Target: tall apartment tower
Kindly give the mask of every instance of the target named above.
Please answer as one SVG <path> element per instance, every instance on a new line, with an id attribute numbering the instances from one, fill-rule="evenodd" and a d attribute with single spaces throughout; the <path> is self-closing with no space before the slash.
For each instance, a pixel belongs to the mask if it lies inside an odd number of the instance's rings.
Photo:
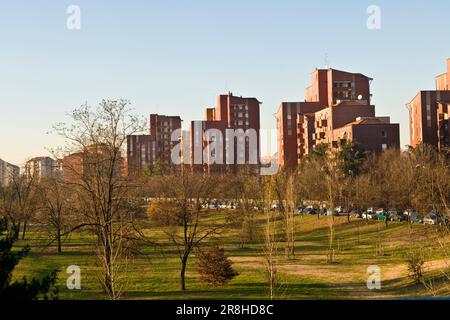
<path id="1" fill-rule="evenodd" d="M 432 145 L 442 151 L 448 150 L 450 146 L 450 138 L 449 134 L 450 120 L 449 114 L 450 96 L 450 58 L 447 61 L 447 72 L 436 77 L 436 90 L 420 91 L 408 105 L 410 116 L 410 145 L 414 147 L 421 143 Z"/>
<path id="2" fill-rule="evenodd" d="M 395 147 L 399 147 L 399 124 L 390 124 L 389 117 L 375 118 L 375 108 L 371 103 L 370 83 L 373 79 L 359 73 L 353 73 L 332 69 L 316 69 L 312 74 L 311 84 L 306 90 L 306 98 L 304 102 L 283 102 L 275 115 L 277 121 L 278 137 L 278 154 L 280 166 L 285 169 L 294 168 L 300 163 L 302 158 L 311 152 L 315 145 L 324 143 L 336 148 L 345 141 L 357 141 L 365 150 L 376 152 Z M 376 133 L 371 136 L 368 132 Z"/>
<path id="3" fill-rule="evenodd" d="M 182 119 L 178 116 L 169 116 L 154 114 L 150 114 L 150 126 L 149 130 L 150 134 L 154 139 L 155 143 L 155 160 L 160 162 L 166 165 L 171 165 L 171 153 L 172 149 L 177 142 L 172 142 L 172 135 L 175 130 L 181 129 L 181 125 Z"/>
<path id="4" fill-rule="evenodd" d="M 149 135 L 133 135 L 127 137 L 127 161 L 128 175 L 135 176 L 142 174 L 145 167 L 154 165 L 158 163 L 167 166 L 171 166 L 171 152 L 177 141 L 172 141 L 172 135 L 176 130 L 181 129 L 182 119 L 178 116 L 170 116 L 155 114 L 151 114 L 149 120 L 150 118 Z"/>
<path id="5" fill-rule="evenodd" d="M 260 102 L 255 98 L 238 97 L 230 93 L 218 97 L 217 107 L 207 108 L 205 112 L 205 120 L 201 121 L 192 121 L 190 129 L 190 160 L 192 168 L 196 171 L 203 171 L 209 173 L 237 172 L 239 165 L 247 164 L 257 166 L 260 159 L 260 139 L 259 135 L 260 129 Z M 205 137 L 205 133 L 210 129 L 214 129 L 217 133 L 221 132 L 223 149 L 221 150 L 208 150 L 215 137 Z M 237 135 L 227 137 L 227 129 L 233 130 L 237 133 L 237 129 L 244 133 L 241 138 Z M 227 148 L 227 142 L 233 143 L 233 150 Z M 241 142 L 244 150 L 242 153 L 238 147 Z M 244 135 L 251 132 L 254 133 L 254 136 Z M 234 140 L 229 142 L 228 138 Z M 202 148 L 206 152 L 201 152 Z M 214 159 L 210 159 L 211 155 Z"/>

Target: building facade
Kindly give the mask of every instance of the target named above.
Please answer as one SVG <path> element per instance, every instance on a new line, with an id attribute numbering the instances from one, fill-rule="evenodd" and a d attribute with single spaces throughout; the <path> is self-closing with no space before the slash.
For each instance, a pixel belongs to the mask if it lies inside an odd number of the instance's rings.
<path id="1" fill-rule="evenodd" d="M 25 167 L 25 174 L 30 177 L 32 176 L 38 180 L 45 178 L 52 177 L 58 178 L 62 176 L 62 169 L 60 161 L 55 160 L 50 157 L 36 157 L 26 162 Z"/>
<path id="2" fill-rule="evenodd" d="M 65 182 L 72 183 L 78 183 L 83 180 L 93 178 L 100 177 L 100 179 L 104 179 L 104 175 L 109 175 L 114 160 L 114 167 L 112 172 L 114 177 L 119 177 L 123 176 L 124 170 L 124 166 L 126 161 L 122 156 L 120 151 L 112 152 L 111 148 L 103 144 L 96 144 L 88 146 L 79 152 L 76 152 L 65 156 L 62 161 L 63 179 Z"/>
<path id="3" fill-rule="evenodd" d="M 205 112 L 205 119 L 202 121 L 192 121 L 189 130 L 190 163 L 193 171 L 198 172 L 202 171 L 208 173 L 223 173 L 227 172 L 236 173 L 240 166 L 248 165 L 251 168 L 258 168 L 260 161 L 260 103 L 257 98 L 238 97 L 229 92 L 228 94 L 218 96 L 217 107 L 207 108 Z"/>
<path id="4" fill-rule="evenodd" d="M 136 176 L 143 174 L 144 170 L 158 164 L 165 166 L 172 166 L 171 155 L 173 147 L 180 142 L 176 141 L 172 141 L 172 136 L 175 131 L 181 129 L 182 119 L 178 116 L 168 116 L 156 114 L 151 114 L 150 119 L 149 134 L 143 135 L 132 135 L 127 137 L 127 175 Z"/>
<path id="5" fill-rule="evenodd" d="M 9 163 L 1 159 L 0 160 L 0 186 L 3 187 L 8 186 L 15 179 L 19 177 L 20 173 L 20 168 L 17 166 Z"/>
<path id="6" fill-rule="evenodd" d="M 378 152 L 388 148 L 399 148 L 399 125 L 392 125 L 388 117 L 375 117 L 375 106 L 371 105 L 371 99 L 370 84 L 373 79 L 359 73 L 352 73 L 331 69 L 316 69 L 312 74 L 312 85 L 306 89 L 306 97 L 305 102 L 283 102 L 275 115 L 277 121 L 278 139 L 278 154 L 280 166 L 286 169 L 297 167 L 301 160 L 312 151 L 315 145 L 322 144 L 327 144 L 333 147 L 338 147 L 343 140 L 357 142 L 360 147 L 368 151 Z M 371 137 L 369 133 L 374 133 L 376 123 L 380 136 Z"/>
<path id="7" fill-rule="evenodd" d="M 127 137 L 127 157 L 128 175 L 133 176 L 137 176 L 142 175 L 146 167 L 151 166 L 156 160 L 156 142 L 153 136 L 149 135 L 133 135 Z"/>
<path id="8" fill-rule="evenodd" d="M 437 148 L 441 151 L 448 151 L 450 146 L 449 123 L 449 116 L 450 94 L 449 86 L 450 76 L 450 59 L 447 60 L 447 72 L 436 77 L 436 90 L 420 91 L 408 105 L 410 121 L 410 146 L 415 147 L 421 143 L 428 144 Z"/>

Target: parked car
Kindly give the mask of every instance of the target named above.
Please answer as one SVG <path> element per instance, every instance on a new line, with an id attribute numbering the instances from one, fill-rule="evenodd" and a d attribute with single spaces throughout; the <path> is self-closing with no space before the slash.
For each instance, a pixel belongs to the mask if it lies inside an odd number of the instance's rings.
<path id="1" fill-rule="evenodd" d="M 421 215 L 420 215 L 416 212 L 411 212 L 408 218 L 411 224 L 412 223 L 423 223 L 423 219 Z"/>
<path id="2" fill-rule="evenodd" d="M 394 209 L 390 209 L 388 212 L 388 219 L 391 221 L 401 222 L 407 220 L 403 213 L 400 212 Z"/>
<path id="3" fill-rule="evenodd" d="M 341 214 L 347 211 L 343 206 L 339 206 L 335 208 L 335 212 L 339 214 Z"/>
<path id="4" fill-rule="evenodd" d="M 404 210 L 403 214 L 408 217 L 412 215 L 413 213 L 417 213 L 415 210 L 411 209 L 407 209 L 405 210 Z"/>
<path id="5" fill-rule="evenodd" d="M 389 217 L 388 218 L 388 213 L 383 211 L 382 213 L 377 214 L 377 219 L 380 221 L 386 221 Z"/>
<path id="6" fill-rule="evenodd" d="M 218 203 L 216 202 L 210 202 L 208 206 L 210 210 L 211 209 L 218 209 L 219 207 Z"/>
<path id="7" fill-rule="evenodd" d="M 365 211 L 370 214 L 373 213 L 375 213 L 376 209 L 372 207 L 369 208 Z"/>
<path id="8" fill-rule="evenodd" d="M 310 214 L 313 215 L 318 213 L 318 209 L 314 206 L 312 205 L 310 205 L 306 207 L 303 212 L 306 214 Z"/>
<path id="9" fill-rule="evenodd" d="M 383 208 L 379 208 L 375 210 L 375 213 L 379 215 L 385 213 L 385 210 Z"/>
<path id="10" fill-rule="evenodd" d="M 378 215 L 376 213 L 372 212 L 367 212 L 363 213 L 362 217 L 363 219 L 372 220 L 376 220 L 378 219 Z"/>
<path id="11" fill-rule="evenodd" d="M 434 225 L 438 225 L 438 224 L 442 223 L 442 218 L 436 213 L 432 212 L 425 217 L 423 221 L 424 224 Z"/>
<path id="12" fill-rule="evenodd" d="M 352 210 L 350 213 L 350 216 L 354 218 L 362 218 L 363 214 L 364 213 L 360 210 L 358 209 L 354 209 L 356 210 Z"/>
<path id="13" fill-rule="evenodd" d="M 273 211 L 279 211 L 280 209 L 280 208 L 279 204 L 276 203 L 272 204 L 272 205 L 270 210 Z"/>

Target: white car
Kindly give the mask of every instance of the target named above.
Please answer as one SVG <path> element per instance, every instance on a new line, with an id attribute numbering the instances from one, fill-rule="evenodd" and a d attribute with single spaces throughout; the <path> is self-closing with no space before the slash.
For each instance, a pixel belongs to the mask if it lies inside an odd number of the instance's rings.
<path id="1" fill-rule="evenodd" d="M 378 215 L 376 213 L 372 212 L 367 212 L 362 214 L 362 219 L 374 220 L 378 218 Z"/>
<path id="2" fill-rule="evenodd" d="M 426 216 L 423 220 L 424 225 L 425 224 L 434 225 L 440 224 L 442 221 L 442 220 L 438 215 L 434 213 L 430 213 L 430 214 Z"/>

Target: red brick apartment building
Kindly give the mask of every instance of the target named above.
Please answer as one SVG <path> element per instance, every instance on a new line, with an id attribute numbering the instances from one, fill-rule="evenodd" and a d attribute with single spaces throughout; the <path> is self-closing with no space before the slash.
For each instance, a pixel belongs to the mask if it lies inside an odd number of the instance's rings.
<path id="1" fill-rule="evenodd" d="M 205 112 L 205 119 L 202 121 L 192 121 L 190 128 L 190 161 L 192 169 L 197 172 L 217 173 L 232 172 L 236 172 L 238 168 L 238 164 L 250 164 L 255 158 L 257 164 L 259 163 L 260 149 L 260 102 L 255 98 L 249 98 L 234 96 L 230 91 L 228 94 L 218 96 L 217 107 L 207 108 Z M 229 137 L 235 141 L 233 150 L 228 150 L 226 147 L 228 140 L 226 133 L 227 129 L 237 130 L 241 129 L 245 132 L 252 128 L 256 134 L 255 146 L 251 146 L 252 140 L 248 137 Z M 216 129 L 217 134 L 221 133 L 223 149 L 218 154 L 214 154 L 213 149 L 209 150 L 210 143 L 221 137 L 205 137 L 205 133 L 210 129 Z M 238 152 L 238 143 L 242 143 L 244 147 L 244 152 Z M 213 159 L 218 160 L 223 163 L 214 163 Z M 204 147 L 207 152 L 202 153 Z"/>
<path id="2" fill-rule="evenodd" d="M 85 147 L 85 149 L 68 155 L 63 158 L 62 163 L 63 179 L 65 182 L 74 183 L 78 182 L 83 179 L 94 176 L 98 170 L 108 164 L 112 154 L 110 149 L 103 144 L 96 144 Z M 120 151 L 117 156 L 119 160 L 116 164 L 114 171 L 114 176 L 124 176 L 125 167 L 124 166 L 126 160 L 122 158 Z"/>
<path id="3" fill-rule="evenodd" d="M 433 146 L 437 148 L 441 151 L 449 150 L 450 144 L 450 137 L 449 133 L 450 119 L 449 115 L 450 95 L 449 85 L 450 77 L 450 59 L 447 60 L 447 72 L 436 77 L 436 90 L 420 91 L 408 105 L 410 116 L 410 143 L 413 148 L 422 142 Z"/>
<path id="4" fill-rule="evenodd" d="M 331 69 L 316 69 L 312 74 L 311 86 L 306 89 L 306 98 L 304 102 L 283 102 L 275 115 L 277 121 L 279 162 L 282 168 L 295 168 L 300 162 L 303 157 L 311 152 L 315 145 L 324 143 L 337 147 L 342 140 L 351 141 L 356 141 L 364 150 L 376 152 L 393 147 L 399 148 L 400 144 L 399 137 L 399 125 L 390 123 L 389 117 L 376 118 L 375 114 L 375 108 L 371 103 L 370 83 L 373 79 L 359 73 L 352 73 Z"/>
<path id="5" fill-rule="evenodd" d="M 127 160 L 128 174 L 134 176 L 142 174 L 144 168 L 158 163 L 169 166 L 172 164 L 171 159 L 171 153 L 172 149 L 177 142 L 172 142 L 172 135 L 175 130 L 181 129 L 181 125 L 182 119 L 178 116 L 168 116 L 155 114 L 151 114 L 150 117 L 149 135 L 133 135 L 127 137 Z"/>

